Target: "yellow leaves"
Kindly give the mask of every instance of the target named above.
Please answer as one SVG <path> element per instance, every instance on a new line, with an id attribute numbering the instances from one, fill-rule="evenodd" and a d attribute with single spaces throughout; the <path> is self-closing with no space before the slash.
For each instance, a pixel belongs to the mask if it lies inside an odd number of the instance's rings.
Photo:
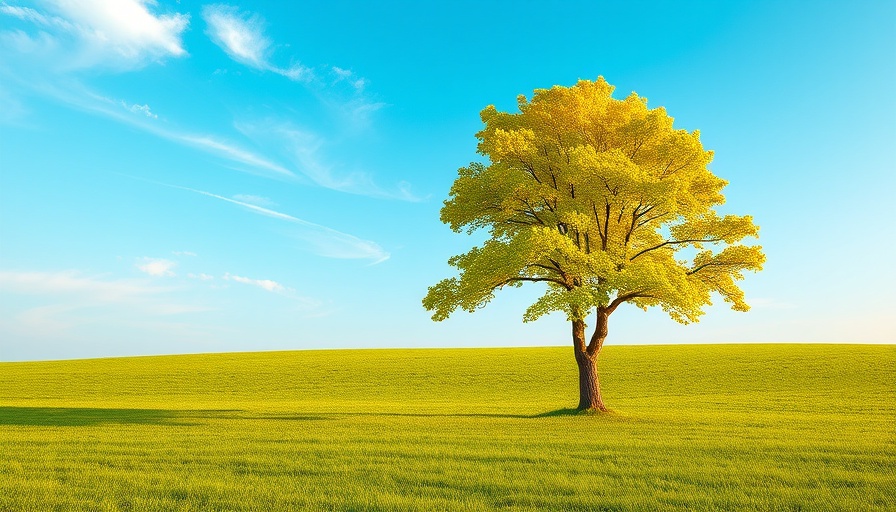
<path id="1" fill-rule="evenodd" d="M 490 160 L 487 165 L 475 163 L 461 169 L 440 216 L 454 231 L 488 229 L 492 237 L 482 246 L 449 261 L 461 274 L 432 287 L 423 304 L 440 320 L 456 308 L 471 311 L 487 303 L 499 287 L 529 282 L 546 283 L 546 293 L 525 313 L 527 321 L 551 311 L 563 311 L 572 317 L 597 307 L 607 307 L 613 297 L 622 297 L 640 307 L 659 306 L 680 322 L 696 321 L 713 293 L 720 293 L 735 309 L 746 310 L 741 291 L 733 284 L 747 270 L 760 270 L 764 257 L 758 247 L 728 246 L 759 232 L 749 216 L 718 216 L 712 208 L 725 201 L 721 192 L 726 183 L 707 168 L 713 154 L 702 147 L 699 131 L 678 130 L 664 108 L 648 109 L 647 100 L 633 93 L 623 100 L 612 99 L 613 87 L 601 77 L 594 81 L 580 81 L 574 86 L 535 90 L 531 100 L 519 96 L 519 113 L 505 113 L 489 105 L 480 113 L 485 126 L 477 135 L 479 152 Z M 675 253 L 690 246 L 699 249 L 706 245 L 722 252 L 702 252 L 691 262 L 676 260 Z"/>
<path id="2" fill-rule="evenodd" d="M 535 133 L 530 129 L 524 129 L 509 131 L 502 129 L 498 129 L 493 132 L 492 152 L 490 155 L 493 160 L 503 160 L 508 157 L 513 157 L 519 160 L 527 158 L 534 151 Z"/>
<path id="3" fill-rule="evenodd" d="M 688 244 L 698 248 L 702 247 L 702 243 L 716 243 L 720 242 L 733 243 L 748 236 L 757 237 L 759 228 L 753 222 L 751 216 L 745 216 L 727 215 L 720 219 L 714 210 L 709 210 L 699 216 L 688 218 L 681 224 L 669 228 L 673 238 L 680 241 L 689 241 Z"/>

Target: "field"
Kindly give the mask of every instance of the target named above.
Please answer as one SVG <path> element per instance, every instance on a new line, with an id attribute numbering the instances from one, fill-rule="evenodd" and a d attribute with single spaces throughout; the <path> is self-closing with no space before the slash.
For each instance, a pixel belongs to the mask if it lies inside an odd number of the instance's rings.
<path id="1" fill-rule="evenodd" d="M 896 510 L 896 346 L 836 345 L 608 346 L 600 357 L 604 399 L 615 413 L 603 416 L 570 414 L 577 399 L 576 369 L 571 348 L 315 351 L 175 356 L 0 364 L 0 510 L 159 510 L 565 510 Z"/>

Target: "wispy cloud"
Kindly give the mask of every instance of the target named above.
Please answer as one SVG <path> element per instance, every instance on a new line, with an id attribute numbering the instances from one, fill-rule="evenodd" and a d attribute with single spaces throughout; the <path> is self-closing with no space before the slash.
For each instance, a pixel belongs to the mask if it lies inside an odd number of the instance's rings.
<path id="1" fill-rule="evenodd" d="M 355 236 L 278 211 L 204 191 L 172 185 L 164 185 L 170 187 L 188 191 L 240 206 L 254 213 L 296 224 L 303 228 L 296 236 L 311 245 L 313 251 L 320 256 L 341 259 L 362 259 L 371 260 L 373 265 L 388 260 L 391 254 L 374 242 L 362 239 Z"/>
<path id="2" fill-rule="evenodd" d="M 30 272 L 0 271 L 0 290 L 31 294 L 42 294 L 77 295 L 88 298 L 92 301 L 103 302 L 118 302 L 127 301 L 163 293 L 172 289 L 161 287 L 149 284 L 144 281 L 129 279 L 108 280 L 101 277 L 84 276 L 74 271 L 60 272 Z"/>
<path id="3" fill-rule="evenodd" d="M 129 104 L 125 101 L 121 101 L 120 104 L 127 110 L 133 113 L 137 113 L 145 115 L 147 117 L 154 119 L 158 119 L 158 115 L 153 113 L 148 105 Z"/>
<path id="4" fill-rule="evenodd" d="M 410 184 L 402 181 L 392 189 L 387 189 L 377 184 L 370 173 L 361 170 L 341 171 L 337 170 L 334 165 L 328 163 L 324 153 L 325 140 L 313 133 L 299 128 L 289 123 L 267 120 L 263 122 L 247 123 L 238 123 L 234 126 L 242 133 L 251 139 L 270 145 L 275 145 L 285 156 L 284 158 L 292 161 L 299 172 L 319 186 L 341 192 L 372 197 L 416 202 L 423 200 L 411 191 Z"/>
<path id="5" fill-rule="evenodd" d="M 214 276 L 204 273 L 190 273 L 186 275 L 190 279 L 194 279 L 202 281 L 210 281 L 214 280 Z"/>
<path id="6" fill-rule="evenodd" d="M 149 110 L 149 106 L 133 104 L 123 100 L 110 98 L 97 93 L 76 81 L 69 80 L 57 83 L 30 84 L 44 94 L 66 104 L 79 109 L 104 116 L 173 142 L 200 150 L 246 167 L 237 169 L 243 172 L 247 172 L 290 180 L 301 179 L 294 173 L 282 165 L 231 141 L 209 134 L 199 134 L 178 130 L 154 121 L 157 115 Z M 139 112 L 145 115 L 132 115 Z M 147 112 L 153 115 L 147 116 Z"/>
<path id="7" fill-rule="evenodd" d="M 172 269 L 178 264 L 177 263 L 166 259 L 141 258 L 136 265 L 138 270 L 151 276 L 162 277 L 169 277 L 176 276 Z"/>
<path id="8" fill-rule="evenodd" d="M 9 47 L 8 55 L 17 55 L 20 60 L 0 61 L 0 80 L 53 98 L 75 108 L 108 117 L 164 139 L 214 155 L 226 161 L 234 170 L 290 181 L 308 183 L 342 192 L 378 198 L 419 201 L 405 181 L 388 187 L 380 185 L 367 170 L 347 166 L 325 148 L 325 139 L 287 121 L 279 123 L 234 123 L 238 137 L 179 128 L 164 116 L 164 112 L 137 98 L 113 98 L 94 91 L 69 71 L 122 58 L 121 68 L 132 69 L 153 60 L 187 55 L 181 37 L 189 22 L 188 14 L 156 12 L 161 9 L 150 0 L 52 0 L 41 9 L 0 5 L 0 16 L 14 17 L 33 30 L 0 30 L 0 47 Z M 227 5 L 215 4 L 202 9 L 209 36 L 235 60 L 254 68 L 274 72 L 303 82 L 338 121 L 339 129 L 348 133 L 367 128 L 371 114 L 383 107 L 382 103 L 370 100 L 365 92 L 367 81 L 350 68 L 334 66 L 321 68 L 321 78 L 312 78 L 309 70 L 300 65 L 282 67 L 271 63 L 271 53 L 276 46 L 264 35 L 264 20 L 259 16 Z M 54 55 L 61 65 L 48 75 L 46 63 L 31 62 L 39 55 Z M 91 48 L 86 59 L 70 55 L 70 48 Z M 23 108 L 17 107 L 0 111 L 0 121 L 4 115 L 12 119 Z M 106 37 L 105 46 L 96 46 L 87 42 Z M 5 102 L 15 107 L 16 97 Z"/>
<path id="9" fill-rule="evenodd" d="M 158 130 L 159 134 L 170 139 L 196 147 L 219 155 L 239 163 L 270 171 L 285 177 L 295 177 L 294 173 L 284 167 L 265 158 L 228 142 L 222 141 L 208 135 L 193 135 L 164 130 Z"/>
<path id="10" fill-rule="evenodd" d="M 278 205 L 269 198 L 255 195 L 245 194 L 238 194 L 233 196 L 233 199 L 246 203 L 248 203 L 263 207 L 271 207 Z"/>
<path id="11" fill-rule="evenodd" d="M 99 326 L 102 332 L 115 332 L 115 329 L 140 327 L 154 331 L 169 325 L 161 318 L 211 311 L 210 307 L 191 301 L 186 303 L 173 300 L 173 296 L 180 288 L 157 285 L 147 280 L 133 279 L 114 279 L 107 276 L 86 275 L 75 271 L 52 272 L 36 271 L 0 271 L 0 296 L 26 295 L 36 298 L 24 301 L 0 315 L 0 332 L 13 335 L 14 339 L 51 338 L 57 340 L 78 340 L 83 328 L 89 325 Z M 94 333 L 85 342 L 95 342 Z"/>
<path id="12" fill-rule="evenodd" d="M 60 17 L 46 14 L 29 7 L 14 6 L 8 5 L 0 5 L 0 14 L 4 14 L 10 16 L 48 28 L 56 28 L 68 31 L 72 31 L 77 28 L 74 24 Z"/>
<path id="13" fill-rule="evenodd" d="M 313 77 L 313 72 L 300 64 L 294 64 L 288 67 L 275 66 L 269 60 L 271 42 L 264 34 L 265 21 L 257 14 L 242 12 L 234 6 L 218 4 L 203 6 L 202 14 L 207 24 L 206 34 L 234 60 L 243 64 L 259 70 L 274 72 L 295 81 L 310 81 Z"/>
<path id="14" fill-rule="evenodd" d="M 197 257 L 197 253 L 190 251 L 172 251 L 172 255 L 173 254 L 177 256 L 193 257 Z"/>
<path id="15" fill-rule="evenodd" d="M 288 290 L 286 287 L 276 281 L 264 279 L 255 279 L 226 273 L 222 279 L 258 287 L 270 292 L 284 292 Z"/>
<path id="16" fill-rule="evenodd" d="M 352 86 L 359 93 L 363 91 L 367 83 L 367 80 L 356 75 L 353 71 L 335 66 L 332 66 L 332 71 L 335 76 L 335 84 L 344 81 Z"/>
<path id="17" fill-rule="evenodd" d="M 0 14 L 11 16 L 36 27 L 36 32 L 17 31 L 16 48 L 53 59 L 55 66 L 61 70 L 93 67 L 116 68 L 122 70 L 141 67 L 150 61 L 160 61 L 170 57 L 181 57 L 187 54 L 181 38 L 189 23 L 189 15 L 175 12 L 162 14 L 153 13 L 158 4 L 150 0 L 52 0 L 44 3 L 49 11 L 40 11 L 34 8 L 9 5 L 0 6 Z"/>

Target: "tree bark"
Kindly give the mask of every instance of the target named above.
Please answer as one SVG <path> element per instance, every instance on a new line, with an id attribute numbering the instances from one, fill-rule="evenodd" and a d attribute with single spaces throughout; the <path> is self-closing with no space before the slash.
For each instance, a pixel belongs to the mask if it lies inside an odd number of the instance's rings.
<path id="1" fill-rule="evenodd" d="M 580 397 L 577 409 L 581 411 L 589 410 L 594 411 L 607 412 L 608 410 L 604 404 L 601 395 L 597 369 L 597 361 L 600 347 L 592 353 L 586 348 L 585 339 L 585 326 L 583 320 L 572 321 L 574 350 L 579 372 L 579 385 Z"/>

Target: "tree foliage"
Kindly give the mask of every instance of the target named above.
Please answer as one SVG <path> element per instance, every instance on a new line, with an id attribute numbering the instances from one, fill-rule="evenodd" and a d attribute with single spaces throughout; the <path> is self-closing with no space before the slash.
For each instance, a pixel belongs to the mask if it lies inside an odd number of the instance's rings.
<path id="1" fill-rule="evenodd" d="M 480 246 L 448 260 L 460 273 L 431 287 L 423 302 L 436 321 L 445 319 L 458 308 L 472 311 L 487 304 L 499 288 L 531 282 L 547 283 L 545 293 L 525 312 L 524 321 L 534 320 L 547 313 L 561 311 L 576 323 L 595 310 L 605 318 L 625 301 L 644 309 L 657 305 L 680 323 L 696 322 L 715 292 L 739 312 L 750 309 L 736 283 L 746 271 L 760 270 L 765 258 L 759 246 L 741 244 L 744 237 L 757 237 L 758 229 L 750 216 L 719 215 L 715 209 L 725 201 L 721 191 L 727 183 L 707 169 L 714 155 L 702 147 L 699 132 L 677 129 L 663 107 L 648 109 L 646 100 L 634 93 L 622 100 L 612 98 L 613 87 L 601 77 L 596 81 L 579 81 L 575 86 L 536 90 L 531 100 L 521 95 L 518 99 L 519 113 L 505 113 L 490 105 L 480 113 L 485 126 L 478 134 L 478 151 L 489 163 L 473 163 L 461 169 L 441 212 L 441 219 L 457 232 L 487 229 L 491 237 Z"/>

